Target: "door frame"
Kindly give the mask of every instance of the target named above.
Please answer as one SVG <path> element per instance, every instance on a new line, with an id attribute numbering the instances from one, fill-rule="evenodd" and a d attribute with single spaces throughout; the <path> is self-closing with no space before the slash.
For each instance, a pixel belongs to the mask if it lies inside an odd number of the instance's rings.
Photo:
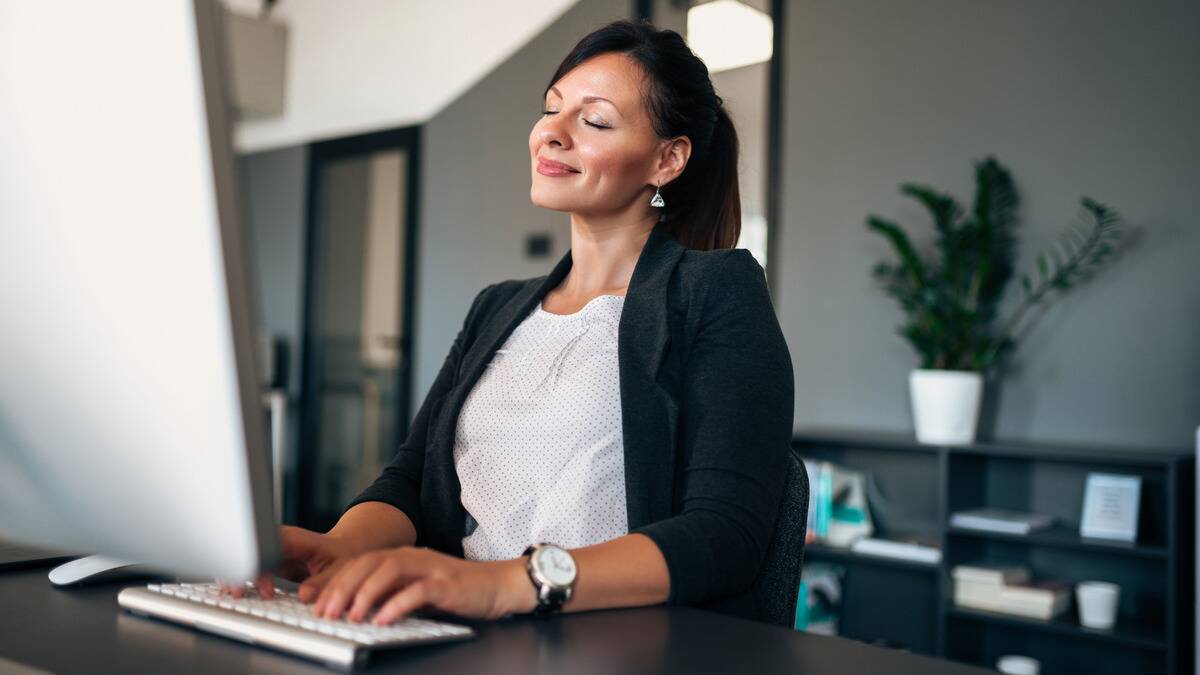
<path id="1" fill-rule="evenodd" d="M 336 160 L 388 150 L 400 149 L 407 150 L 403 268 L 403 291 L 400 312 L 405 329 L 399 345 L 402 366 L 397 374 L 398 409 L 397 418 L 398 438 L 404 439 L 408 437 L 411 406 L 411 389 L 414 373 L 413 346 L 417 269 L 416 251 L 419 241 L 421 144 L 422 126 L 416 125 L 309 143 L 307 147 L 307 169 L 305 203 L 305 243 L 300 409 L 297 468 L 290 492 L 294 497 L 289 520 L 305 528 L 323 532 L 331 528 L 341 513 L 319 513 L 313 503 L 318 477 L 317 468 L 320 428 L 320 399 L 317 389 L 318 375 L 321 371 L 322 357 L 317 338 L 317 328 L 320 324 L 320 309 L 316 304 L 321 258 L 319 195 L 324 168 Z"/>

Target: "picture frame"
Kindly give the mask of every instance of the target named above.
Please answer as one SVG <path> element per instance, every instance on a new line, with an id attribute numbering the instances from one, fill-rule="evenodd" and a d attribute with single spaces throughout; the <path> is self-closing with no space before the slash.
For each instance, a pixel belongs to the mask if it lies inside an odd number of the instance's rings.
<path id="1" fill-rule="evenodd" d="M 1080 529 L 1080 537 L 1119 541 L 1133 543 L 1137 541 L 1139 512 L 1142 480 L 1139 476 L 1099 473 L 1092 472 L 1087 475 Z"/>

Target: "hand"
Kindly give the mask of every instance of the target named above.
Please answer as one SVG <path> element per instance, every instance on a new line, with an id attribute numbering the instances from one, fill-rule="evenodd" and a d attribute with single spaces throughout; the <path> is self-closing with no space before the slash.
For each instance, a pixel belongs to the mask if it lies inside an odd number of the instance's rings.
<path id="1" fill-rule="evenodd" d="M 526 571 L 524 558 L 501 561 L 468 561 L 426 548 L 405 546 L 367 552 L 352 558 L 340 560 L 301 584 L 298 595 L 303 602 L 313 601 L 313 614 L 318 617 L 339 618 L 346 612 L 346 619 L 353 622 L 363 621 L 371 609 L 380 604 L 372 622 L 378 625 L 385 625 L 421 607 L 432 607 L 464 617 L 494 619 L 515 612 L 530 612 L 536 604 L 535 591 Z"/>
<path id="2" fill-rule="evenodd" d="M 275 575 L 294 581 L 302 581 L 312 575 L 321 573 L 339 560 L 349 558 L 360 552 L 336 537 L 297 527 L 284 525 L 280 527 L 280 535 L 283 563 L 277 570 L 272 571 Z M 274 594 L 274 586 L 271 572 L 260 575 L 256 580 L 256 586 L 261 596 L 270 599 Z M 245 585 L 219 581 L 223 592 L 227 592 L 234 597 L 242 597 L 245 592 Z"/>

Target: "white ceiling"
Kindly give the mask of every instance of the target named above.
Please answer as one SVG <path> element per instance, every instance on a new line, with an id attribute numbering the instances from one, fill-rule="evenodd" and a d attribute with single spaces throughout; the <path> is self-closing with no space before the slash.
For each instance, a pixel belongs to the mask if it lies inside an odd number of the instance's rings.
<path id="1" fill-rule="evenodd" d="M 238 152 L 252 152 L 374 130 L 425 122 L 548 26 L 578 0 L 336 0 L 278 0 L 271 16 L 289 25 L 289 36 L 285 112 L 280 118 L 241 122 L 234 135 Z M 229 8 L 244 14 L 257 14 L 262 3 L 252 0 L 222 0 Z"/>

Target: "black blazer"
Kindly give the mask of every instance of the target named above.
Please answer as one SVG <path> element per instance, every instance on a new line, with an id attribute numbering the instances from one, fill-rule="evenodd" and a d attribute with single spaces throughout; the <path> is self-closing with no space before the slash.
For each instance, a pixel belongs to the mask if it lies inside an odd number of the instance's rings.
<path id="1" fill-rule="evenodd" d="M 770 299 L 763 268 L 746 249 L 686 250 L 659 224 L 654 228 L 638 258 L 623 305 L 617 336 L 628 526 L 657 542 L 671 574 L 668 603 L 700 606 L 752 618 L 762 616 L 749 591 L 771 540 L 787 471 L 793 419 L 794 389 L 792 361 Z M 399 508 L 413 521 L 419 544 L 461 557 L 466 520 L 452 454 L 457 418 L 467 395 L 511 332 L 567 274 L 573 261 L 569 250 L 548 275 L 525 280 L 506 280 L 486 287 L 475 299 L 441 369 L 414 420 L 409 436 L 377 480 L 351 502 L 381 501 Z"/>

